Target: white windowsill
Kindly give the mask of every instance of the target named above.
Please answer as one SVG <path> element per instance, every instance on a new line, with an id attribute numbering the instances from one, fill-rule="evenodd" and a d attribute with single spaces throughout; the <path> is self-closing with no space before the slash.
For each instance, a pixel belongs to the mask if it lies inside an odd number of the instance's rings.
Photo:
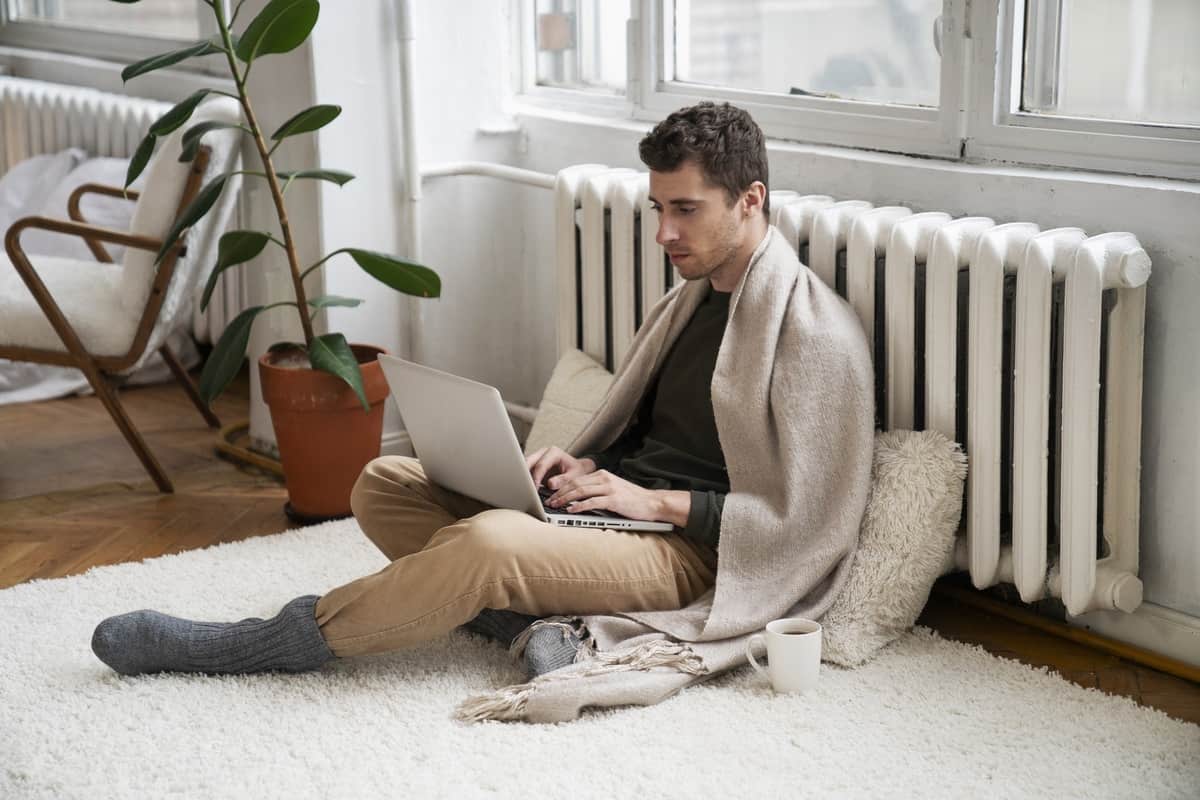
<path id="1" fill-rule="evenodd" d="M 90 88 L 110 92 L 170 102 L 176 102 L 192 91 L 203 88 L 216 88 L 232 92 L 236 88 L 232 79 L 181 70 L 165 69 L 142 75 L 127 84 L 122 81 L 121 72 L 127 64 L 81 56 L 65 55 L 61 53 L 0 45 L 0 67 L 6 67 L 8 75 Z"/>
<path id="2" fill-rule="evenodd" d="M 1050 166 L 1033 163 L 1019 163 L 1006 160 L 968 159 L 901 154 L 849 147 L 842 147 L 769 137 L 767 143 L 769 154 L 783 153 L 839 159 L 871 164 L 910 166 L 947 173 L 1000 175 L 1021 178 L 1044 178 L 1051 177 L 1087 183 L 1200 193 L 1200 181 Z M 539 102 L 525 102 L 525 96 L 517 96 L 510 107 L 513 116 L 522 127 L 541 121 L 557 124 L 577 125 L 603 132 L 645 134 L 653 127 L 653 122 L 599 113 L 551 108 Z"/>

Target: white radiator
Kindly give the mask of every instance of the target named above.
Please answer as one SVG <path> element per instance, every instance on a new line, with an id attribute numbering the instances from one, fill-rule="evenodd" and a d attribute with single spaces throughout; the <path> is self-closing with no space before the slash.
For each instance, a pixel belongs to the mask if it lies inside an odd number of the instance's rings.
<path id="1" fill-rule="evenodd" d="M 92 157 L 130 158 L 152 123 L 172 106 L 168 103 L 103 92 L 96 90 L 27 79 L 0 76 L 0 175 L 18 162 L 35 155 L 58 152 L 71 147 L 83 148 Z M 201 341 L 215 342 L 227 324 L 247 305 L 245 284 L 239 272 L 224 274 L 205 314 L 199 313 L 199 294 L 196 299 L 192 328 L 193 335 Z M 235 210 L 235 219 L 240 219 L 240 204 Z M 65 207 L 60 216 L 66 217 Z"/>
<path id="2" fill-rule="evenodd" d="M 1014 582 L 1024 602 L 1059 596 L 1072 616 L 1098 609 L 1136 610 L 1143 598 L 1138 576 L 1139 477 L 1145 288 L 1151 262 L 1132 233 L 1106 233 L 1090 237 L 1077 227 L 1042 231 L 1032 222 L 998 224 L 986 217 L 953 218 L 948 214 L 772 190 L 771 220 L 816 274 L 850 301 L 874 346 L 880 427 L 935 429 L 964 444 L 970 462 L 963 533 L 947 571 L 968 570 L 976 588 Z M 658 219 L 648 204 L 648 175 L 625 169 L 582 164 L 559 171 L 556 182 L 556 249 L 559 308 L 559 351 L 577 346 L 612 368 L 624 355 L 643 314 L 677 279 L 655 237 Z"/>

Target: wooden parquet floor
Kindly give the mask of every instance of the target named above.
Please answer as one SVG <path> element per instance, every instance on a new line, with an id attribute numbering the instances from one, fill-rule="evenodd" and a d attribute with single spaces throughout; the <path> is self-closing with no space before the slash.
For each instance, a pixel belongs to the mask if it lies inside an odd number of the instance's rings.
<path id="1" fill-rule="evenodd" d="M 287 492 L 276 478 L 252 467 L 241 468 L 215 457 L 216 432 L 208 428 L 176 384 L 131 388 L 121 391 L 122 403 L 175 484 L 174 494 L 160 494 L 96 397 L 78 397 L 14 406 L 0 406 L 0 589 L 23 581 L 77 574 L 93 566 L 139 560 L 263 534 L 277 533 L 291 527 L 282 510 Z M 245 417 L 249 385 L 244 373 L 214 408 L 224 423 Z"/>
<path id="2" fill-rule="evenodd" d="M 95 397 L 77 397 L 32 404 L 0 407 L 0 589 L 26 581 L 78 574 L 94 566 L 140 560 L 293 528 L 282 511 L 287 494 L 278 479 L 255 468 L 236 466 L 215 456 L 216 431 L 209 430 L 176 385 L 124 389 L 121 396 L 128 412 L 176 485 L 174 495 L 159 494 Z M 947 638 L 979 644 L 995 655 L 1053 669 L 1079 685 L 1126 696 L 1183 720 L 1200 723 L 1200 684 L 1187 681 L 958 603 L 935 591 L 918 622 L 934 629 Z M 217 402 L 215 411 L 225 423 L 246 417 L 248 382 L 244 373 Z"/>

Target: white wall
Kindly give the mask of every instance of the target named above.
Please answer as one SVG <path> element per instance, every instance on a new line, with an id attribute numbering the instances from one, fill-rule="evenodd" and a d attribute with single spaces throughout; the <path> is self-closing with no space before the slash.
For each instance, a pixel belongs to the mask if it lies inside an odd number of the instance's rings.
<path id="1" fill-rule="evenodd" d="M 425 363 L 496 385 L 507 400 L 536 404 L 553 358 L 552 334 L 540 346 L 522 320 L 529 276 L 518 266 L 527 263 L 522 237 L 511 234 L 524 215 L 518 213 L 529 189 L 503 194 L 484 177 L 445 177 L 426 182 L 419 211 L 424 222 L 422 261 L 442 277 L 442 298 L 419 300 L 423 346 L 415 356 Z M 321 167 L 345 169 L 358 177 L 343 188 L 322 183 L 317 223 L 323 253 L 349 245 L 411 257 L 410 243 L 404 240 L 406 204 L 402 153 L 396 4 L 388 0 L 357 0 L 352 13 L 338 13 L 326 5 L 310 43 L 312 70 L 309 103 L 334 103 L 344 107 L 341 117 L 319 133 L 317 156 Z M 510 125 L 503 109 L 508 101 L 508 4 L 476 0 L 447 6 L 415 2 L 415 49 L 418 67 L 416 107 L 420 164 L 467 160 L 512 162 L 521 143 L 518 134 L 494 131 Z M 402 354 L 407 349 L 407 298 L 377 283 L 345 256 L 337 256 L 324 271 L 325 292 L 365 299 L 361 307 L 330 309 L 325 329 L 343 331 L 351 341 L 370 342 Z M 385 421 L 385 439 L 393 438 L 402 425 L 390 404 Z M 299 69 L 290 78 L 302 83 Z"/>
<path id="2" fill-rule="evenodd" d="M 401 126 L 396 4 L 390 0 L 357 0 L 351 12 L 326 4 L 309 43 L 292 53 L 263 59 L 252 71 L 251 95 L 258 97 L 267 131 L 301 108 L 320 103 L 341 105 L 343 114 L 313 137 L 301 137 L 280 149 L 282 169 L 319 167 L 349 171 L 357 177 L 341 188 L 329 183 L 294 184 L 288 195 L 289 217 L 306 246 L 301 260 L 304 265 L 340 247 L 355 246 L 410 258 L 410 243 L 404 240 L 406 204 Z M 522 239 L 510 235 L 516 220 L 495 212 L 496 187 L 481 178 L 449 177 L 428 182 L 419 212 L 426 221 L 422 262 L 440 273 L 443 298 L 419 300 L 424 335 L 420 361 L 496 385 L 508 400 L 535 404 L 549 371 L 530 358 L 509 369 L 514 352 L 528 352 L 534 345 L 513 311 L 527 294 L 520 275 L 510 276 L 505 265 L 524 263 Z M 483 67 L 507 62 L 507 40 L 494 32 L 508 30 L 506 5 L 480 0 L 456 5 L 452 14 L 430 4 L 415 3 L 416 51 L 421 77 L 417 81 L 418 148 L 422 165 L 451 160 L 513 161 L 519 136 L 478 132 L 502 119 L 509 78 L 504 69 Z M 342 331 L 351 342 L 371 343 L 403 355 L 407 347 L 408 299 L 367 276 L 347 255 L 338 255 L 322 271 L 324 285 L 313 281 L 309 291 L 356 297 L 366 302 L 357 308 L 329 308 L 317 331 Z M 295 336 L 294 314 L 284 308 L 256 330 L 251 351 L 262 352 L 272 341 Z M 261 298 L 287 290 L 283 258 L 270 253 L 273 269 L 262 270 Z M 252 433 L 259 440 L 273 440 L 268 416 L 255 391 L 251 409 Z M 393 441 L 403 425 L 390 403 L 385 418 L 385 441 Z M 265 191 L 253 200 L 262 220 L 274 212 Z M 266 0 L 251 0 L 243 14 L 254 13 Z M 479 339 L 463 335 L 463 327 L 488 333 Z"/>

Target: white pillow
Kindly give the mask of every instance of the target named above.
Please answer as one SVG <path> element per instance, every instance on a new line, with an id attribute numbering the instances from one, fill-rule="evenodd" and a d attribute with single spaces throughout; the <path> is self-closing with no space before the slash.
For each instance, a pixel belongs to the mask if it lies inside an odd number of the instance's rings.
<path id="1" fill-rule="evenodd" d="M 573 349 L 563 355 L 555 367 L 546 387 L 539 410 L 525 443 L 525 453 L 531 453 L 546 446 L 555 445 L 565 449 L 583 429 L 601 403 L 613 380 L 613 374 L 581 351 Z"/>
<path id="2" fill-rule="evenodd" d="M 123 186 L 129 163 L 129 159 L 105 157 L 86 160 L 57 182 L 37 213 L 43 216 L 65 220 L 69 219 L 68 200 L 75 189 L 87 182 L 117 187 Z M 129 231 L 135 206 L 134 201 L 87 193 L 81 200 L 81 211 L 88 224 L 123 231 Z M 96 260 L 94 256 L 83 240 L 74 236 L 66 236 L 40 230 L 30 230 L 21 237 L 25 252 L 85 260 Z M 116 264 L 122 262 L 125 247 L 113 244 L 104 244 Z M 144 181 L 142 175 L 129 188 L 139 191 Z"/>
<path id="3" fill-rule="evenodd" d="M 876 434 L 870 496 L 861 526 L 860 539 L 845 586 L 821 620 L 823 629 L 822 660 L 845 666 L 858 666 L 912 627 L 927 602 L 933 584 L 940 576 L 953 551 L 962 507 L 963 484 L 967 473 L 967 460 L 959 446 L 937 431 L 897 431 Z"/>
<path id="4" fill-rule="evenodd" d="M 78 148 L 71 148 L 58 153 L 33 156 L 19 162 L 0 177 L 0 237 L 17 219 L 39 213 L 50 193 L 59 182 L 86 157 L 86 152 Z M 26 233 L 22 238 L 22 244 L 26 239 Z"/>

